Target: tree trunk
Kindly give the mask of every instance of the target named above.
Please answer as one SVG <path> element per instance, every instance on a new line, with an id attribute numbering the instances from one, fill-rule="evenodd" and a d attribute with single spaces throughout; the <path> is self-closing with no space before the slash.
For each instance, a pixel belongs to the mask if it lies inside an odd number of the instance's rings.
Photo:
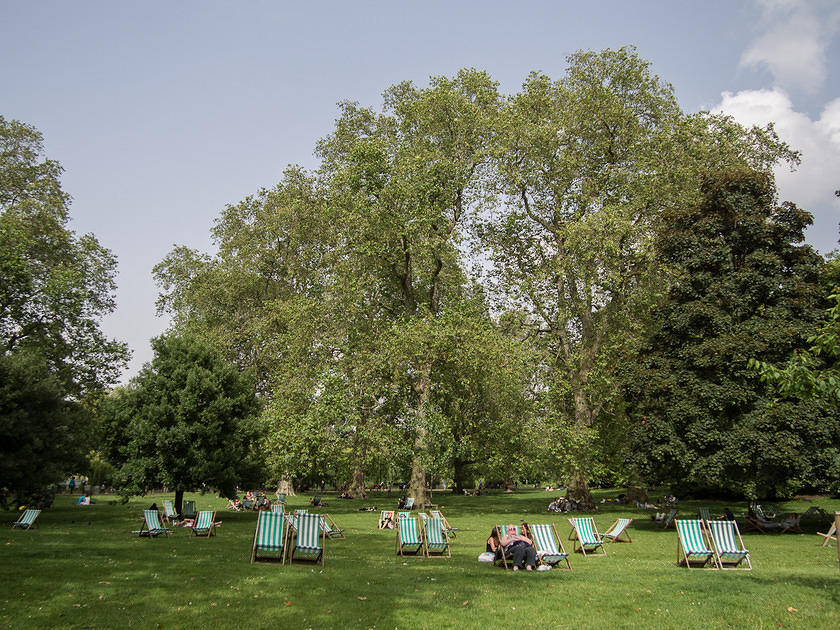
<path id="1" fill-rule="evenodd" d="M 287 497 L 292 496 L 296 496 L 294 491 L 294 487 L 291 480 L 288 476 L 284 476 L 278 483 L 277 492 L 285 494 Z"/>
<path id="2" fill-rule="evenodd" d="M 364 481 L 365 481 L 365 472 L 360 468 L 355 468 L 352 473 L 352 477 L 349 486 L 348 493 L 351 498 L 364 498 L 366 497 Z"/>
<path id="3" fill-rule="evenodd" d="M 175 491 L 174 504 L 174 508 L 176 513 L 179 517 L 183 514 L 182 510 L 184 491 L 185 490 L 179 489 Z"/>
<path id="4" fill-rule="evenodd" d="M 470 463 L 458 458 L 453 459 L 454 482 L 453 493 L 458 494 L 463 494 L 465 487 L 466 466 Z"/>
<path id="5" fill-rule="evenodd" d="M 426 437 L 426 417 L 430 397 L 431 363 L 427 363 L 423 369 L 420 377 L 413 387 L 418 396 L 418 407 L 416 415 L 416 435 L 414 443 L 414 452 L 411 467 L 411 474 L 407 496 L 412 497 L 418 510 L 424 510 L 426 502 L 426 474 L 423 456 L 427 450 Z"/>
<path id="6" fill-rule="evenodd" d="M 578 470 L 572 474 L 567 490 L 566 496 L 571 500 L 577 501 L 583 509 L 590 510 L 596 507 L 595 503 L 588 485 L 588 477 L 584 471 Z"/>

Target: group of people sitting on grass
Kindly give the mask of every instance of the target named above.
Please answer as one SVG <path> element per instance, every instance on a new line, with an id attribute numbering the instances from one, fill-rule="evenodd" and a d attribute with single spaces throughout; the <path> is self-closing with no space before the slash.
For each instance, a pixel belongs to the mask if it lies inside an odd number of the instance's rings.
<path id="1" fill-rule="evenodd" d="M 581 507 L 579 502 L 573 499 L 570 499 L 564 496 L 560 496 L 553 500 L 548 506 L 547 511 L 552 512 L 564 512 L 577 511 Z"/>
<path id="2" fill-rule="evenodd" d="M 271 504 L 264 494 L 255 495 L 253 491 L 248 490 L 241 501 L 237 496 L 229 500 L 227 508 L 238 511 L 249 509 L 252 510 L 267 510 L 271 509 Z"/>

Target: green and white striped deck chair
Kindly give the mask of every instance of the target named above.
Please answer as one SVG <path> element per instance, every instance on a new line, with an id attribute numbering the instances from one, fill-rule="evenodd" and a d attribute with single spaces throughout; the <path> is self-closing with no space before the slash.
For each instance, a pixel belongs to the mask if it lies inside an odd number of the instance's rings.
<path id="1" fill-rule="evenodd" d="M 144 536 L 155 537 L 159 535 L 164 534 L 168 537 L 172 530 L 161 526 L 159 512 L 156 510 L 144 510 L 144 521 L 141 529 L 137 532 L 139 536 Z"/>
<path id="2" fill-rule="evenodd" d="M 567 565 L 567 569 L 571 570 L 568 555 L 559 537 L 553 524 L 530 524 L 529 527 L 532 541 L 533 541 L 540 563 L 554 567 L 559 563 L 565 561 Z"/>
<path id="3" fill-rule="evenodd" d="M 242 501 L 242 505 L 244 509 L 249 510 L 254 510 L 255 504 L 255 500 L 251 499 L 243 499 Z"/>
<path id="4" fill-rule="evenodd" d="M 402 556 L 407 554 L 416 555 L 425 555 L 424 543 L 419 523 L 419 518 L 406 516 L 398 519 L 396 537 L 396 553 Z"/>
<path id="5" fill-rule="evenodd" d="M 276 495 L 276 502 L 281 505 L 285 505 L 286 501 L 286 494 L 284 493 L 277 492 Z"/>
<path id="6" fill-rule="evenodd" d="M 415 498 L 413 497 L 408 497 L 405 504 L 404 509 L 407 510 L 412 510 L 414 507 L 415 502 Z"/>
<path id="7" fill-rule="evenodd" d="M 185 519 L 194 519 L 196 516 L 196 512 L 195 501 L 191 500 L 184 500 L 182 504 L 182 517 Z"/>
<path id="8" fill-rule="evenodd" d="M 289 546 L 289 560 L 291 565 L 295 559 L 316 562 L 321 561 L 322 567 L 325 562 L 325 543 L 326 537 L 323 525 L 323 516 L 315 513 L 304 513 L 295 515 L 295 529 L 293 541 Z"/>
<path id="9" fill-rule="evenodd" d="M 607 543 L 616 542 L 633 542 L 627 530 L 633 519 L 625 518 L 618 518 L 610 527 L 608 530 L 601 535 L 602 539 Z M 627 539 L 621 539 L 622 535 Z"/>
<path id="10" fill-rule="evenodd" d="M 736 523 L 732 521 L 721 521 L 713 520 L 706 523 L 707 528 L 709 529 L 716 562 L 721 569 L 737 569 L 741 563 L 746 563 L 740 570 L 751 570 L 750 553 L 745 547 Z"/>
<path id="11" fill-rule="evenodd" d="M 450 543 L 442 519 L 429 517 L 425 522 L 425 544 L 427 552 L 427 556 L 441 556 L 451 557 Z"/>
<path id="12" fill-rule="evenodd" d="M 193 527 L 189 529 L 193 536 L 200 537 L 204 537 L 208 538 L 215 535 L 215 511 L 199 511 L 197 515 Z"/>
<path id="13" fill-rule="evenodd" d="M 252 548 L 251 563 L 266 561 L 275 561 L 279 559 L 281 564 L 285 562 L 285 554 L 287 546 L 287 538 L 286 523 L 283 513 L 262 511 L 258 513 L 257 523 Z M 270 553 L 276 555 L 259 555 L 260 552 Z"/>
<path id="14" fill-rule="evenodd" d="M 440 518 L 442 521 L 447 533 L 451 538 L 455 538 L 457 529 L 452 527 L 447 520 L 440 510 L 429 510 L 430 515 L 434 518 Z"/>
<path id="15" fill-rule="evenodd" d="M 494 529 L 494 534 L 499 551 L 496 555 L 494 562 L 494 566 L 502 566 L 507 569 L 507 561 L 512 559 L 512 553 L 506 553 L 501 544 L 501 539 L 507 534 L 508 528 L 513 527 L 517 535 L 522 535 L 522 532 L 519 526 L 511 524 L 509 525 L 496 525 Z"/>
<path id="16" fill-rule="evenodd" d="M 714 559 L 714 551 L 708 548 L 704 534 L 703 522 L 698 519 L 681 519 L 675 521 L 678 537 L 678 565 L 690 568 L 694 566 L 703 567 L 709 564 L 708 568 L 717 569 L 717 565 Z"/>
<path id="17" fill-rule="evenodd" d="M 704 524 L 705 527 L 712 519 L 710 511 L 710 508 L 706 507 L 698 507 L 698 517 Z"/>
<path id="18" fill-rule="evenodd" d="M 163 520 L 170 523 L 174 522 L 178 517 L 177 513 L 174 508 L 173 504 L 171 500 L 164 500 L 163 503 L 164 509 Z"/>
<path id="19" fill-rule="evenodd" d="M 604 542 L 599 535 L 593 517 L 576 517 L 568 519 L 572 527 L 570 533 L 569 540 L 574 541 L 573 552 L 580 552 L 586 557 L 587 551 L 592 552 L 600 550 L 601 554 L 597 554 L 606 556 L 606 551 L 604 547 Z"/>
<path id="20" fill-rule="evenodd" d="M 325 514 L 321 514 L 322 518 L 322 525 L 325 535 L 329 538 L 339 538 L 344 539 L 343 529 L 339 528 L 335 522 L 329 514 L 323 513 Z"/>
<path id="21" fill-rule="evenodd" d="M 399 522 L 399 519 L 405 518 L 410 516 L 410 514 L 409 512 L 401 511 L 397 513 L 397 518 Z"/>
<path id="22" fill-rule="evenodd" d="M 671 509 L 666 517 L 663 522 L 662 528 L 665 529 L 669 528 L 674 522 L 678 511 L 677 509 Z"/>
<path id="23" fill-rule="evenodd" d="M 16 528 L 25 529 L 32 529 L 36 527 L 35 523 L 41 511 L 38 509 L 26 509 L 14 523 L 12 523 L 12 529 Z"/>
<path id="24" fill-rule="evenodd" d="M 284 504 L 277 503 L 272 505 L 272 512 L 277 513 L 284 514 L 285 508 Z"/>
<path id="25" fill-rule="evenodd" d="M 384 510 L 386 511 L 381 511 L 380 517 L 378 523 L 378 529 L 390 529 L 396 527 L 395 520 L 395 511 Z"/>

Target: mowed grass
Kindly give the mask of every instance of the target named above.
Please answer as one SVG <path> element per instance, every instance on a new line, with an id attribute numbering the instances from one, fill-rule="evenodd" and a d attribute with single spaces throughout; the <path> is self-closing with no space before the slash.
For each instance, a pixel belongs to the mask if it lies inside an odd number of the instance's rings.
<path id="1" fill-rule="evenodd" d="M 631 543 L 609 545 L 607 557 L 571 557 L 573 571 L 513 572 L 476 562 L 494 523 L 554 522 L 571 552 L 567 516 L 544 512 L 552 494 L 533 490 L 477 497 L 434 495 L 453 526 L 459 528 L 450 559 L 402 558 L 394 553 L 395 532 L 376 528 L 378 513 L 358 511 L 363 506 L 393 509 L 397 496 L 376 495 L 366 500 L 341 500 L 326 494 L 326 509 L 346 532 L 347 540 L 327 541 L 326 565 L 249 564 L 256 514 L 225 511 L 226 501 L 211 495 L 189 495 L 200 509 L 216 509 L 223 523 L 214 539 L 194 539 L 180 526 L 170 538 L 141 538 L 130 533 L 140 527 L 142 509 L 173 495 L 157 494 L 119 505 L 114 497 L 97 496 L 95 506 L 75 506 L 72 497 L 59 497 L 53 508 L 42 513 L 33 531 L 10 530 L 17 513 L 7 512 L 1 563 L 0 626 L 14 629 L 77 628 L 472 628 L 496 627 L 543 628 L 562 626 L 577 628 L 840 628 L 840 572 L 835 544 L 825 548 L 814 530 L 826 531 L 814 520 L 803 524 L 808 534 L 743 534 L 755 566 L 752 572 L 688 570 L 677 566 L 677 535 L 650 520 L 650 512 L 606 502 L 594 519 L 603 532 L 617 516 L 632 516 Z M 709 502 L 681 503 L 680 517 L 694 517 L 698 505 L 708 505 L 716 515 L 728 504 L 738 516 L 746 510 L 744 505 Z M 829 511 L 840 510 L 840 500 L 820 499 L 813 503 Z M 288 508 L 307 507 L 310 495 L 290 497 Z M 811 503 L 799 500 L 779 507 L 803 512 Z M 615 496 L 618 491 L 597 491 L 598 498 Z"/>

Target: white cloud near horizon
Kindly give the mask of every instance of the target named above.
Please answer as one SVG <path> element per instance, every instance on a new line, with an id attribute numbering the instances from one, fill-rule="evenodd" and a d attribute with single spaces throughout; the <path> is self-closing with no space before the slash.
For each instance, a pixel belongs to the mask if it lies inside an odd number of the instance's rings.
<path id="1" fill-rule="evenodd" d="M 712 110 L 730 115 L 745 126 L 774 124 L 779 137 L 803 155 L 800 166 L 792 172 L 785 164 L 776 168 L 776 179 L 780 200 L 793 202 L 815 215 L 814 225 L 809 232 L 813 244 L 823 253 L 837 247 L 840 201 L 833 192 L 840 188 L 840 98 L 834 99 L 824 107 L 819 119 L 813 121 L 807 114 L 796 111 L 788 94 L 780 88 L 760 90 L 747 90 L 735 93 L 722 92 L 721 102 Z"/>
<path id="2" fill-rule="evenodd" d="M 817 92 L 825 80 L 828 66 L 827 51 L 832 38 L 840 26 L 840 4 L 824 0 L 758 0 L 762 12 L 761 27 L 763 32 L 742 55 L 739 65 L 756 68 L 767 67 L 773 76 L 775 85 L 787 90 L 799 88 L 811 93 Z"/>

